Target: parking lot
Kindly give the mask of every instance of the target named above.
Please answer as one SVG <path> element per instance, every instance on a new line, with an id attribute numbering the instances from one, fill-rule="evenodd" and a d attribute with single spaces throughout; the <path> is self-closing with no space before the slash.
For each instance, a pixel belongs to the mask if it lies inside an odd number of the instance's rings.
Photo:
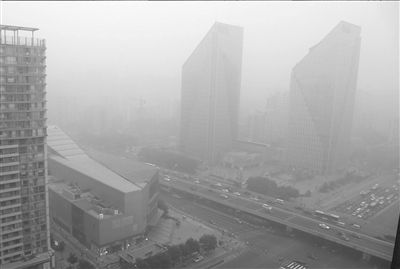
<path id="1" fill-rule="evenodd" d="M 393 183 L 392 185 L 387 184 L 383 185 L 376 184 L 370 188 L 365 190 L 362 190 L 359 195 L 350 200 L 344 202 L 331 209 L 339 213 L 345 214 L 359 219 L 366 220 L 371 218 L 388 206 L 395 202 L 398 202 L 399 198 L 399 189 L 400 183 L 398 180 L 397 183 Z"/>

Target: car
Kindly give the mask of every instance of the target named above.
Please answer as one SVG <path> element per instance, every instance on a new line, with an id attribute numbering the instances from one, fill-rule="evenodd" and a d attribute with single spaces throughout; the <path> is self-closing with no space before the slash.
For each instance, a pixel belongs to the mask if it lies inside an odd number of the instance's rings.
<path id="1" fill-rule="evenodd" d="M 323 223 L 321 223 L 320 222 L 319 227 L 323 229 L 329 230 L 331 228 L 329 226 Z"/>
<path id="2" fill-rule="evenodd" d="M 357 212 L 353 212 L 352 215 L 352 216 L 356 216 L 357 214 Z"/>
<path id="3" fill-rule="evenodd" d="M 225 194 L 222 194 L 219 196 L 225 199 L 228 199 L 229 197 Z"/>
<path id="4" fill-rule="evenodd" d="M 244 222 L 238 218 L 235 218 L 235 220 L 237 223 L 241 224 Z"/>
<path id="5" fill-rule="evenodd" d="M 228 193 L 229 193 L 229 190 L 227 189 L 222 189 L 223 192 Z"/>
<path id="6" fill-rule="evenodd" d="M 172 180 L 168 177 L 164 177 L 163 179 L 168 182 Z"/>
<path id="7" fill-rule="evenodd" d="M 383 205 L 385 201 L 383 200 L 382 200 L 378 202 L 380 203 L 378 204 Z"/>
<path id="8" fill-rule="evenodd" d="M 238 192 L 233 192 L 234 195 L 240 196 L 241 194 Z"/>
<path id="9" fill-rule="evenodd" d="M 351 240 L 345 235 L 344 235 L 340 238 L 346 241 L 347 241 Z"/>
<path id="10" fill-rule="evenodd" d="M 259 201 L 259 198 L 257 197 L 250 197 L 249 199 L 256 201 Z"/>
<path id="11" fill-rule="evenodd" d="M 196 263 L 201 261 L 205 258 L 204 257 L 200 255 L 198 256 L 192 260 Z"/>
<path id="12" fill-rule="evenodd" d="M 196 184 L 200 184 L 200 181 L 198 180 L 195 181 Z"/>
<path id="13" fill-rule="evenodd" d="M 306 256 L 309 258 L 313 260 L 317 260 L 317 258 L 314 254 L 310 253 Z"/>
<path id="14" fill-rule="evenodd" d="M 222 187 L 222 184 L 220 183 L 216 183 L 216 186 L 221 187 Z"/>
<path id="15" fill-rule="evenodd" d="M 215 221 L 211 220 L 209 220 L 209 223 L 215 225 L 216 224 Z"/>
<path id="16" fill-rule="evenodd" d="M 357 234 L 353 233 L 349 235 L 352 235 L 350 236 L 357 238 L 358 239 L 362 238 Z"/>
<path id="17" fill-rule="evenodd" d="M 337 222 L 338 225 L 344 227 L 345 227 L 345 223 L 343 222 Z"/>
<path id="18" fill-rule="evenodd" d="M 357 215 L 358 218 L 362 218 L 363 216 L 363 214 L 361 214 Z"/>
<path id="19" fill-rule="evenodd" d="M 356 229 L 360 229 L 361 228 L 360 225 L 356 224 L 352 224 L 351 227 Z"/>

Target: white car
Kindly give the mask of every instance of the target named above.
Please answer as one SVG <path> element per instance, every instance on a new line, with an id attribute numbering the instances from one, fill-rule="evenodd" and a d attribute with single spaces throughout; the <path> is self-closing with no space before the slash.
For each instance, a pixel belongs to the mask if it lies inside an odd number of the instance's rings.
<path id="1" fill-rule="evenodd" d="M 229 193 L 229 190 L 227 189 L 222 189 L 223 192 L 228 193 Z"/>
<path id="2" fill-rule="evenodd" d="M 163 179 L 168 182 L 172 180 L 171 179 L 167 177 L 164 177 Z"/>
<path id="3" fill-rule="evenodd" d="M 320 225 L 319 223 L 319 227 L 323 229 L 329 230 L 331 228 L 329 226 L 323 223 L 321 223 Z"/>
<path id="4" fill-rule="evenodd" d="M 198 256 L 192 260 L 196 263 L 201 261 L 205 258 L 204 257 L 200 255 Z"/>
<path id="5" fill-rule="evenodd" d="M 200 184 L 200 181 L 198 180 L 195 181 L 196 184 Z"/>
<path id="6" fill-rule="evenodd" d="M 234 192 L 233 194 L 238 196 L 242 195 L 238 192 Z"/>
<path id="7" fill-rule="evenodd" d="M 222 184 L 220 183 L 216 183 L 216 186 L 221 187 L 222 187 Z"/>

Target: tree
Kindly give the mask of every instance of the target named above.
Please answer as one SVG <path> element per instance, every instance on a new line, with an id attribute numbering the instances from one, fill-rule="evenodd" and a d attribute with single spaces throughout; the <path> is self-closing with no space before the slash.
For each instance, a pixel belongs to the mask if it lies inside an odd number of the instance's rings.
<path id="1" fill-rule="evenodd" d="M 169 255 L 171 257 L 171 261 L 174 265 L 175 264 L 180 261 L 180 259 L 182 255 L 182 251 L 179 245 L 173 245 L 169 247 L 167 251 Z"/>
<path id="2" fill-rule="evenodd" d="M 146 269 L 150 268 L 149 264 L 147 263 L 148 262 L 140 258 L 137 258 L 135 263 L 137 268 L 142 269 Z"/>
<path id="3" fill-rule="evenodd" d="M 206 251 L 210 251 L 214 250 L 217 246 L 217 239 L 215 235 L 207 234 L 205 235 L 203 235 L 199 240 L 199 242 L 203 250 L 204 249 Z"/>
<path id="4" fill-rule="evenodd" d="M 191 254 L 200 250 L 200 245 L 198 241 L 192 238 L 189 238 L 185 243 L 185 249 L 186 249 L 188 254 Z"/>
<path id="5" fill-rule="evenodd" d="M 162 210 L 164 212 L 163 214 L 165 217 L 168 213 L 168 206 L 165 202 L 164 200 L 160 199 L 158 201 L 158 208 Z"/>
<path id="6" fill-rule="evenodd" d="M 148 264 L 150 268 L 165 268 L 167 269 L 171 267 L 171 259 L 167 252 L 162 252 L 164 253 L 159 253 L 150 257 L 144 260 L 148 263 Z"/>
<path id="7" fill-rule="evenodd" d="M 70 253 L 67 259 L 68 262 L 72 265 L 78 262 L 78 258 L 74 255 L 76 254 Z"/>
<path id="8" fill-rule="evenodd" d="M 182 243 L 178 245 L 179 248 L 181 252 L 181 254 L 184 258 L 185 257 L 189 254 L 184 243 Z"/>
<path id="9" fill-rule="evenodd" d="M 78 269 L 95 269 L 95 268 L 91 263 L 84 259 L 80 259 L 78 265 Z"/>

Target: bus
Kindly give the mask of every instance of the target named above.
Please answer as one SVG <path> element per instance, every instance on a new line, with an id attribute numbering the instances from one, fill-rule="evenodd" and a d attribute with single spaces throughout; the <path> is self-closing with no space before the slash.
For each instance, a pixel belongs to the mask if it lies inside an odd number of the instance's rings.
<path id="1" fill-rule="evenodd" d="M 333 222 L 338 222 L 340 218 L 339 216 L 333 214 L 327 213 L 324 212 L 319 210 L 315 210 L 314 213 L 315 216 L 320 218 L 324 220 L 335 221 Z"/>

